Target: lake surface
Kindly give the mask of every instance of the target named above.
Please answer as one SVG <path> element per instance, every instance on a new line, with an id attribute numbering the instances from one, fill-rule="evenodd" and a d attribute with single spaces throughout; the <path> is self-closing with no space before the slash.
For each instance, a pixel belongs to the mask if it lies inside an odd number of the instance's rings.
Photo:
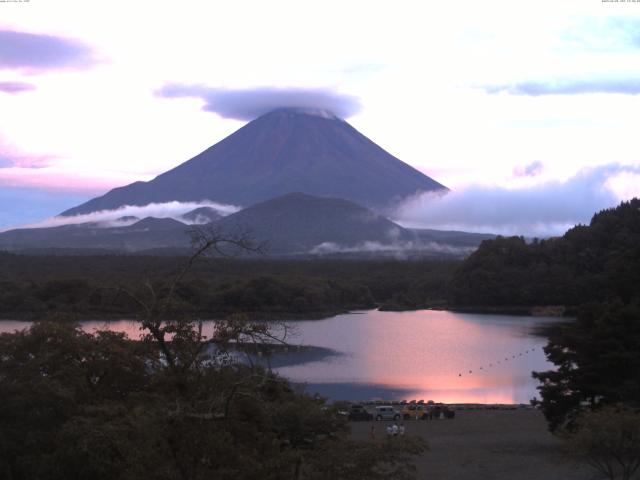
<path id="1" fill-rule="evenodd" d="M 321 355 L 312 355 L 296 352 L 275 356 L 272 363 L 275 370 L 295 382 L 306 383 L 308 392 L 318 392 L 333 399 L 368 400 L 376 397 L 386 399 L 421 399 L 452 403 L 525 403 L 538 394 L 531 372 L 552 369 L 552 365 L 546 361 L 543 350 L 546 340 L 533 334 L 535 327 L 563 320 L 555 317 L 530 317 L 458 313 L 443 311 L 383 312 L 372 310 L 341 315 L 322 320 L 286 322 L 295 332 L 288 340 L 293 344 L 320 347 Z M 87 331 L 103 328 L 126 332 L 131 338 L 138 338 L 140 332 L 135 322 L 122 320 L 108 323 L 96 321 L 82 322 L 83 328 Z M 10 331 L 28 326 L 26 322 L 0 321 L 0 331 Z M 213 328 L 210 322 L 205 331 Z"/>

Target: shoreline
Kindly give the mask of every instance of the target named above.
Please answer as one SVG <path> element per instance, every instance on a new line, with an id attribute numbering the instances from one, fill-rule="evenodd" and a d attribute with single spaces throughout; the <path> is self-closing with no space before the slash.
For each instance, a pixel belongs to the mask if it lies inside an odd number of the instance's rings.
<path id="1" fill-rule="evenodd" d="M 211 316 L 207 314 L 207 318 L 202 318 L 203 322 L 221 320 L 231 315 L 246 315 L 252 321 L 286 321 L 321 320 L 344 314 L 357 314 L 362 311 L 375 310 L 375 308 L 361 308 L 357 307 L 352 309 L 336 309 L 324 311 L 315 311 L 299 313 L 286 312 L 282 313 L 252 311 L 250 312 L 240 312 L 236 311 L 220 312 Z M 62 312 L 59 317 L 69 317 L 62 319 L 52 319 L 52 321 L 62 321 L 72 323 L 93 322 L 102 321 L 106 322 L 119 321 L 140 321 L 136 318 L 139 314 L 130 312 L 114 314 L 114 313 L 83 315 L 80 319 L 78 314 L 74 314 Z M 47 320 L 36 314 L 31 314 L 17 313 L 10 316 L 0 316 L 0 323 L 12 321 L 17 322 L 32 322 Z"/>
<path id="2" fill-rule="evenodd" d="M 394 312 L 438 311 L 487 315 L 496 315 L 534 317 L 548 317 L 571 318 L 574 314 L 574 307 L 558 306 L 499 306 L 493 307 L 471 306 L 428 306 L 417 308 L 390 308 L 382 304 L 374 307 L 353 306 L 353 308 L 335 309 L 320 311 L 300 312 L 246 311 L 248 312 L 230 311 L 220 312 L 209 315 L 202 321 L 213 321 L 223 319 L 230 315 L 245 315 L 252 321 L 287 321 L 322 320 L 340 315 L 351 314 L 355 315 L 370 311 Z M 99 313 L 83 315 L 81 320 L 78 314 L 61 312 L 60 317 L 70 317 L 55 321 L 81 322 L 104 321 L 136 321 L 137 313 Z M 0 322 L 10 321 L 21 322 L 33 322 L 41 320 L 38 314 L 30 313 L 13 313 L 6 316 L 0 313 Z"/>

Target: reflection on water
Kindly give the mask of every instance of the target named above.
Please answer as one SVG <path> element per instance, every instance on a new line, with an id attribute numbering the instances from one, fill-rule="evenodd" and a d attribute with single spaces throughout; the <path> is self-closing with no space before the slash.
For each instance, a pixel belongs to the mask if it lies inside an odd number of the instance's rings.
<path id="1" fill-rule="evenodd" d="M 282 374 L 295 381 L 302 381 L 314 384 L 362 384 L 383 387 L 390 398 L 411 398 L 449 402 L 508 403 L 525 403 L 537 395 L 536 382 L 531 376 L 531 370 L 548 370 L 553 366 L 546 361 L 542 349 L 546 340 L 532 335 L 533 328 L 541 323 L 556 322 L 556 318 L 543 318 L 468 314 L 425 310 L 412 312 L 388 312 L 370 311 L 360 314 L 342 315 L 316 322 L 293 322 L 298 326 L 300 343 L 328 347 L 348 354 L 330 358 L 326 361 L 287 367 L 279 370 Z"/>
<path id="2" fill-rule="evenodd" d="M 533 327 L 543 323 L 558 322 L 558 318 L 524 317 L 469 314 L 424 310 L 412 312 L 387 312 L 371 311 L 342 315 L 323 320 L 289 322 L 297 332 L 291 343 L 329 348 L 342 354 L 321 357 L 318 361 L 300 358 L 299 362 L 275 362 L 273 366 L 284 365 L 276 370 L 293 381 L 308 383 L 321 392 L 336 398 L 371 399 L 370 392 L 383 392 L 387 399 L 420 399 L 456 403 L 525 403 L 538 393 L 530 371 L 551 369 L 552 365 L 546 362 L 542 348 L 546 342 L 544 338 L 532 336 Z M 107 328 L 125 332 L 134 340 L 140 337 L 139 323 L 123 320 L 115 322 L 90 321 L 81 323 L 85 331 Z M 27 322 L 0 322 L 0 331 L 10 331 L 27 327 Z M 203 331 L 210 333 L 214 325 L 209 322 Z"/>

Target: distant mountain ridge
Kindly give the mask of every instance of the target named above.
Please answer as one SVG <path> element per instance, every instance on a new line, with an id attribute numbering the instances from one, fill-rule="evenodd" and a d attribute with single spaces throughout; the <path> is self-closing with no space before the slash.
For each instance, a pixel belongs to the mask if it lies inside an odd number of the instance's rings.
<path id="1" fill-rule="evenodd" d="M 139 251 L 156 248 L 181 247 L 187 247 L 189 238 L 186 233 L 189 227 L 185 224 L 171 218 L 159 218 L 147 217 L 130 225 L 121 227 L 108 227 L 95 223 L 72 224 L 46 228 L 15 229 L 0 234 L 0 249 L 5 249 L 11 251 L 27 251 L 31 249 L 100 249 L 108 251 L 126 252 Z"/>
<path id="2" fill-rule="evenodd" d="M 346 122 L 328 113 L 320 114 L 297 109 L 278 109 L 252 121 L 224 139 L 193 158 L 147 182 L 137 182 L 118 188 L 62 213 L 65 216 L 84 214 L 102 210 L 112 210 L 125 205 L 143 205 L 173 201 L 208 201 L 245 207 L 289 193 L 300 192 L 320 197 L 343 198 L 380 211 L 390 208 L 395 203 L 416 193 L 437 190 L 447 190 L 444 186 L 388 153 Z"/>
<path id="3" fill-rule="evenodd" d="M 483 239 L 494 238 L 490 235 L 406 229 L 377 213 L 345 199 L 316 197 L 300 193 L 291 193 L 260 203 L 205 225 L 228 235 L 246 231 L 257 242 L 266 242 L 268 255 L 322 255 L 409 251 L 431 255 L 462 256 L 471 252 Z M 156 218 L 148 217 L 124 227 L 109 227 L 92 223 L 46 228 L 13 230 L 0 234 L 0 248 L 12 251 L 25 251 L 31 249 L 101 249 L 112 252 L 137 252 L 162 249 L 181 249 L 186 252 L 190 246 L 190 231 L 196 228 L 171 218 Z"/>

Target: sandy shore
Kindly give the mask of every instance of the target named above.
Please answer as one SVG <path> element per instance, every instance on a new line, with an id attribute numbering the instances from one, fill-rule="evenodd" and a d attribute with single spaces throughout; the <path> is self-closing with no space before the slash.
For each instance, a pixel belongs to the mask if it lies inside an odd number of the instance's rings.
<path id="1" fill-rule="evenodd" d="M 565 457 L 562 451 L 561 442 L 547 431 L 546 423 L 541 412 L 534 410 L 469 410 L 457 412 L 454 420 L 404 421 L 407 435 L 418 435 L 429 441 L 430 451 L 416 460 L 420 478 L 435 480 L 446 479 L 465 480 L 519 479 L 526 480 L 581 480 L 593 478 L 593 474 L 590 470 L 576 464 Z M 356 439 L 369 439 L 371 422 L 352 422 L 352 434 Z M 386 441 L 385 427 L 389 422 L 375 422 L 377 441 Z"/>

